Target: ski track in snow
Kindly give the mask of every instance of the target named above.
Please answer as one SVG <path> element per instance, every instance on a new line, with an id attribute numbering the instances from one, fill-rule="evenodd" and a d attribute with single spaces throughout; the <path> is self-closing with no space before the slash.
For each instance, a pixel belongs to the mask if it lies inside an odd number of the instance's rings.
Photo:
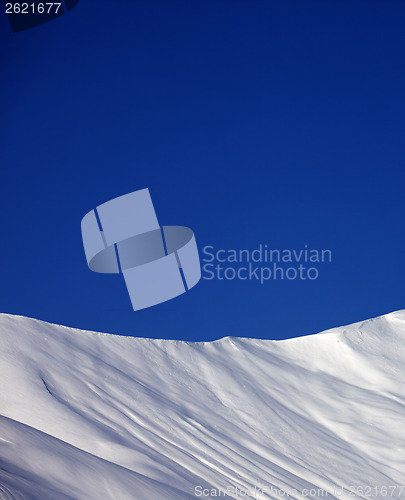
<path id="1" fill-rule="evenodd" d="M 227 337 L 213 342 L 191 342 L 137 338 L 82 331 L 9 314 L 0 314 L 0 500 L 177 500 L 197 498 L 198 486 L 212 493 L 223 498 L 330 498 L 405 498 L 405 311 L 398 311 L 378 318 L 300 338 L 278 341 Z M 260 494 L 254 487 L 270 491 Z M 235 492 L 236 487 L 250 495 Z"/>

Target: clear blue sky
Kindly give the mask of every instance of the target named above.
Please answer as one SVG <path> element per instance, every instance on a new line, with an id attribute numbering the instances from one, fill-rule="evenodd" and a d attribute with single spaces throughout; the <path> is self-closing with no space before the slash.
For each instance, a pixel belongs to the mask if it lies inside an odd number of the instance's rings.
<path id="1" fill-rule="evenodd" d="M 404 220 L 405 156 L 405 29 L 405 2 L 399 1 L 186 0 L 182 1 L 81 0 L 77 6 L 61 18 L 27 31 L 12 34 L 5 14 L 0 14 L 1 98 L 0 102 L 1 234 L 0 310 L 85 329 L 140 336 L 208 341 L 228 335 L 278 339 L 303 335 L 405 308 Z M 317 281 L 270 281 L 262 285 L 254 281 L 201 281 L 194 289 L 175 300 L 134 313 L 122 279 L 115 275 L 97 275 L 87 269 L 80 233 L 80 219 L 94 207 L 117 196 L 148 186 L 161 224 L 186 225 L 194 230 L 199 248 L 212 244 L 217 248 L 254 249 L 261 243 L 274 248 L 325 248 L 333 250 L 333 262 L 322 266 Z"/>

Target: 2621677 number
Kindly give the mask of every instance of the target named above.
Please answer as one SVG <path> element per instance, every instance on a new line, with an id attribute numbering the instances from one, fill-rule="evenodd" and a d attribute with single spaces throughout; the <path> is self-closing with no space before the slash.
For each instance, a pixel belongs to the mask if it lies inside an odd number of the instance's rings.
<path id="1" fill-rule="evenodd" d="M 61 3 L 48 2 L 46 3 L 6 3 L 6 14 L 46 14 L 57 13 L 61 7 Z"/>

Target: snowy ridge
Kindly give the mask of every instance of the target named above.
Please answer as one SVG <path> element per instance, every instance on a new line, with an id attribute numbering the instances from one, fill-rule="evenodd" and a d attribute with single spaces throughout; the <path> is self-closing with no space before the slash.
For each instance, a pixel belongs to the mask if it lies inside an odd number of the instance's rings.
<path id="1" fill-rule="evenodd" d="M 18 316 L 0 314 L 0 499 L 155 500 L 177 500 L 208 497 L 239 498 L 291 498 L 405 498 L 405 311 L 398 311 L 375 319 L 301 338 L 279 341 L 233 338 L 201 343 L 135 338 L 81 331 Z"/>

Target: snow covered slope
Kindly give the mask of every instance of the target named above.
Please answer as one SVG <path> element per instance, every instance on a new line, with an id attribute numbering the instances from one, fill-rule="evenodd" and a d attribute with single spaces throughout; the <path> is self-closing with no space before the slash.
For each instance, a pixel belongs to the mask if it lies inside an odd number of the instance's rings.
<path id="1" fill-rule="evenodd" d="M 314 498 L 405 498 L 405 436 L 405 310 L 371 320 L 305 337 L 282 341 L 230 338 L 202 343 L 134 338 L 76 330 L 18 316 L 0 314 L 0 492 L 0 499 L 161 500 L 222 497 L 227 498 Z"/>

